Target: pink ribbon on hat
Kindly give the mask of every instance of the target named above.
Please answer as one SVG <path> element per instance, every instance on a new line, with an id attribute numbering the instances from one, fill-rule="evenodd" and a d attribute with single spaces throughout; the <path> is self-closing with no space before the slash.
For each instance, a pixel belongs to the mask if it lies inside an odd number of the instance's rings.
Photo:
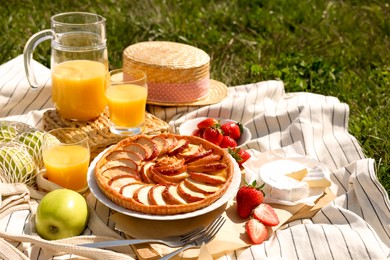
<path id="1" fill-rule="evenodd" d="M 209 88 L 209 78 L 205 78 L 198 81 L 187 83 L 166 83 L 148 82 L 148 101 L 160 102 L 169 103 L 167 102 L 178 103 L 193 102 L 207 96 Z"/>

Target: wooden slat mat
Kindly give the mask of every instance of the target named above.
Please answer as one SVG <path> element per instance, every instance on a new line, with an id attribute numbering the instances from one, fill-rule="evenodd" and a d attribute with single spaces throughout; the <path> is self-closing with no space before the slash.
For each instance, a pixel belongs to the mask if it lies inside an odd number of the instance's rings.
<path id="1" fill-rule="evenodd" d="M 107 108 L 101 116 L 94 120 L 86 121 L 75 121 L 62 118 L 55 109 L 44 112 L 43 118 L 43 126 L 45 131 L 49 131 L 53 129 L 68 127 L 72 127 L 77 128 L 87 133 L 89 137 L 89 143 L 91 151 L 91 157 L 93 158 L 108 146 L 116 143 L 125 137 L 116 135 L 110 132 L 109 127 L 109 116 Z M 146 115 L 145 127 L 142 133 L 150 135 L 168 132 L 170 126 L 164 121 L 147 112 Z"/>

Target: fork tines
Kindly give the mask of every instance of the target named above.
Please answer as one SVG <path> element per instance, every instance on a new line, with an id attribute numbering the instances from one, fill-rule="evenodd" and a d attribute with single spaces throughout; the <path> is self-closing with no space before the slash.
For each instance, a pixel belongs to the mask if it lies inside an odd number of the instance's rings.
<path id="1" fill-rule="evenodd" d="M 226 221 L 226 219 L 222 216 L 220 216 L 216 221 L 215 220 L 211 226 L 210 224 L 208 231 L 206 231 L 206 234 L 208 237 L 207 241 L 203 241 L 206 242 L 206 243 L 210 241 L 214 238 Z"/>
<path id="2" fill-rule="evenodd" d="M 226 219 L 221 215 L 209 224 L 208 226 L 204 227 L 199 230 L 197 230 L 196 234 L 192 234 L 192 236 L 188 238 L 186 242 L 189 243 L 201 238 L 206 237 L 207 239 L 206 243 L 214 238 L 217 233 L 224 223 L 225 223 Z"/>

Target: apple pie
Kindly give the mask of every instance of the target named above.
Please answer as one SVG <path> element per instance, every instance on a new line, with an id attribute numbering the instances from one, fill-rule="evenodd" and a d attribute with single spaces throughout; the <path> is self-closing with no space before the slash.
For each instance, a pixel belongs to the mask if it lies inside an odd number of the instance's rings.
<path id="1" fill-rule="evenodd" d="M 193 136 L 184 136 L 172 134 L 160 134 L 155 136 L 143 135 L 128 137 L 107 150 L 97 162 L 94 173 L 98 185 L 104 194 L 115 203 L 127 209 L 148 214 L 166 215 L 191 212 L 210 205 L 224 194 L 232 180 L 234 169 L 232 159 L 225 150 L 203 139 Z"/>

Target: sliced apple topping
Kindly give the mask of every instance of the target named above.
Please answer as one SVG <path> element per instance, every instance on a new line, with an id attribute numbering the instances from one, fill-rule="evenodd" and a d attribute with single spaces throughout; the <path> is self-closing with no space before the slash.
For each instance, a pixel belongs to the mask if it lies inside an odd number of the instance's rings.
<path id="1" fill-rule="evenodd" d="M 119 192 L 123 186 L 125 186 L 131 183 L 141 182 L 140 181 L 139 177 L 126 175 L 120 175 L 122 176 L 117 176 L 109 181 L 108 184 L 110 187 Z"/>
<path id="2" fill-rule="evenodd" d="M 186 139 L 179 139 L 176 144 L 173 148 L 169 150 L 168 155 L 170 156 L 174 156 L 181 152 L 188 147 L 188 145 L 189 141 Z"/>
<path id="3" fill-rule="evenodd" d="M 201 182 L 194 180 L 190 178 L 188 178 L 184 180 L 186 186 L 190 189 L 194 191 L 203 193 L 207 194 L 211 194 L 219 190 L 220 188 L 217 186 L 211 185 Z"/>
<path id="4" fill-rule="evenodd" d="M 141 161 L 147 160 L 151 154 L 147 153 L 149 152 L 140 144 L 138 143 L 130 143 L 123 147 L 123 150 L 136 153 L 137 154 L 141 157 Z"/>
<path id="5" fill-rule="evenodd" d="M 214 172 L 225 169 L 227 166 L 225 163 L 217 162 L 213 163 L 210 163 L 202 165 L 188 165 L 187 167 L 188 171 L 208 172 Z"/>
<path id="6" fill-rule="evenodd" d="M 141 182 L 134 182 L 123 186 L 122 187 L 119 192 L 125 197 L 129 198 L 133 198 L 135 191 L 144 186 L 145 186 L 145 184 Z"/>
<path id="7" fill-rule="evenodd" d="M 214 185 L 218 185 L 222 184 L 226 182 L 226 178 L 223 176 L 197 172 L 189 172 L 190 178 L 197 181 L 206 183 Z"/>
<path id="8" fill-rule="evenodd" d="M 209 150 L 205 150 L 201 151 L 193 156 L 188 158 L 186 158 L 186 162 L 188 163 L 192 163 L 201 159 L 207 156 L 212 154 L 213 152 L 210 148 Z"/>
<path id="9" fill-rule="evenodd" d="M 178 185 L 178 186 L 177 190 L 178 194 L 188 202 L 194 202 L 199 201 L 205 199 L 205 194 L 198 192 L 194 191 L 190 189 L 186 186 L 184 181 Z"/>
<path id="10" fill-rule="evenodd" d="M 179 158 L 182 158 L 186 160 L 186 161 L 194 157 L 200 153 L 202 151 L 201 146 L 202 145 L 197 145 L 191 144 L 189 143 L 187 147 L 184 150 L 177 154 L 178 159 Z"/>
<path id="11" fill-rule="evenodd" d="M 113 151 L 105 158 L 109 161 L 113 161 L 123 159 L 130 159 L 137 163 L 138 165 L 141 163 L 142 159 L 140 155 L 134 152 L 121 150 L 117 150 Z"/>
<path id="12" fill-rule="evenodd" d="M 148 171 L 148 175 L 149 175 L 151 180 L 155 183 L 166 185 L 171 185 L 176 183 L 172 182 L 171 182 L 162 178 L 162 175 L 157 172 L 154 171 L 153 167 L 149 167 Z"/>
<path id="13" fill-rule="evenodd" d="M 175 184 L 180 182 L 187 178 L 189 176 L 187 172 L 183 172 L 179 174 L 173 175 L 166 175 L 162 174 L 158 171 L 157 171 L 153 166 L 149 168 L 150 173 L 148 173 L 152 176 L 153 182 L 154 180 L 157 184 L 158 183 L 166 185 Z"/>
<path id="14" fill-rule="evenodd" d="M 150 172 L 149 168 L 155 164 L 154 162 L 150 161 L 149 161 L 142 165 L 140 172 L 139 173 L 141 178 L 144 183 L 150 184 L 155 183 L 153 180 L 151 174 L 150 176 Z"/>
<path id="15" fill-rule="evenodd" d="M 185 163 L 184 159 L 179 159 L 175 157 L 164 157 L 164 158 L 155 163 L 154 169 L 160 173 L 164 175 L 170 175 L 168 176 L 180 174 L 186 171 L 187 167 Z"/>
<path id="16" fill-rule="evenodd" d="M 135 191 L 133 197 L 136 201 L 145 205 L 151 205 L 148 194 L 150 190 L 151 189 L 155 186 L 151 184 L 147 184 L 149 185 L 144 185 L 144 186 L 140 188 Z"/>
<path id="17" fill-rule="evenodd" d="M 138 169 L 138 165 L 134 160 L 127 158 L 120 158 L 120 159 L 112 161 L 109 161 L 101 168 L 103 172 L 104 171 L 110 168 L 120 166 L 125 166 L 133 169 L 136 170 Z"/>
<path id="18" fill-rule="evenodd" d="M 164 139 L 166 139 L 166 152 L 168 153 L 175 147 L 176 147 L 178 140 L 174 137 L 171 136 Z"/>
<path id="19" fill-rule="evenodd" d="M 157 184 L 159 185 L 154 185 L 149 191 L 149 200 L 152 205 L 166 205 L 166 203 L 163 196 L 163 193 L 166 187 L 165 185 L 161 185 Z"/>
<path id="20" fill-rule="evenodd" d="M 177 163 L 176 163 L 169 166 L 157 166 L 157 164 L 154 168 L 155 170 L 164 175 L 171 176 L 178 175 L 184 172 L 186 172 L 187 166 L 188 165 Z"/>
<path id="21" fill-rule="evenodd" d="M 167 185 L 162 195 L 165 200 L 167 204 L 174 205 L 187 204 L 187 203 L 178 193 L 178 185 L 169 185 L 168 187 Z"/>
<path id="22" fill-rule="evenodd" d="M 162 154 L 165 153 L 166 145 L 167 147 L 167 142 L 165 138 L 161 136 L 157 135 L 157 136 L 152 137 L 152 140 L 155 142 L 157 150 L 158 150 L 158 154 L 157 156 Z"/>
<path id="23" fill-rule="evenodd" d="M 143 146 L 147 153 L 147 160 L 151 160 L 155 158 L 159 153 L 159 151 L 155 142 L 151 139 L 145 136 L 141 136 L 135 140 L 135 143 L 137 143 Z"/>
<path id="24" fill-rule="evenodd" d="M 167 155 L 163 155 L 165 156 L 162 156 L 156 160 L 156 164 L 158 167 L 162 167 L 169 166 L 175 163 L 180 162 L 180 164 L 184 164 L 184 161 L 175 157 L 171 157 Z"/>
<path id="25" fill-rule="evenodd" d="M 192 161 L 187 162 L 189 166 L 193 166 L 200 165 L 208 164 L 210 163 L 219 161 L 221 158 L 221 156 L 217 154 L 210 153 L 210 154 L 204 156 L 195 160 L 190 160 Z"/>
<path id="26" fill-rule="evenodd" d="M 105 178 L 111 179 L 115 178 L 117 176 L 127 175 L 132 176 L 139 178 L 138 171 L 132 168 L 125 166 L 115 166 L 117 167 L 112 167 L 102 172 L 102 176 L 107 177 Z"/>

